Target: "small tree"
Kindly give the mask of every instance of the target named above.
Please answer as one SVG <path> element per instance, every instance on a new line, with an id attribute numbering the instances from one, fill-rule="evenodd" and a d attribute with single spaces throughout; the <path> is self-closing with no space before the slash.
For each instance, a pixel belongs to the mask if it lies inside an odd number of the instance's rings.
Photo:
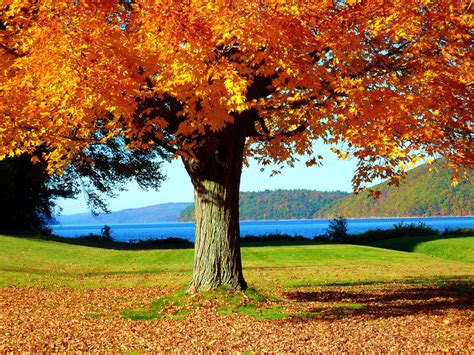
<path id="1" fill-rule="evenodd" d="M 100 238 L 101 236 L 100 240 L 105 241 L 113 241 L 113 238 L 111 234 L 111 227 L 107 225 L 104 225 L 101 229 L 101 233 Z"/>
<path id="2" fill-rule="evenodd" d="M 329 224 L 328 228 L 326 230 L 326 235 L 331 241 L 340 242 L 345 241 L 349 235 L 348 235 L 347 231 L 348 229 L 347 225 L 347 221 L 345 218 L 341 217 L 337 217 L 330 221 Z"/>

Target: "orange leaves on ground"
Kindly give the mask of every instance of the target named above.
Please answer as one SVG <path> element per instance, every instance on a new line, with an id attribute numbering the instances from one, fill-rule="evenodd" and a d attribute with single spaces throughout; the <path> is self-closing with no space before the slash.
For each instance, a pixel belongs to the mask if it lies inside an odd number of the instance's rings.
<path id="1" fill-rule="evenodd" d="M 155 300 L 173 292 L 170 288 L 97 289 L 93 290 L 52 289 L 16 287 L 0 289 L 0 347 L 7 351 L 33 351 L 38 352 L 81 351 L 115 352 L 140 351 L 230 351 L 319 352 L 469 352 L 472 347 L 472 286 L 468 284 L 437 286 L 388 284 L 384 285 L 308 288 L 279 292 L 279 304 L 291 318 L 275 320 L 257 320 L 250 316 L 239 314 L 227 316 L 219 315 L 217 302 L 211 300 L 194 309 L 184 319 L 130 320 L 121 318 L 121 310 L 137 307 L 146 307 Z"/>

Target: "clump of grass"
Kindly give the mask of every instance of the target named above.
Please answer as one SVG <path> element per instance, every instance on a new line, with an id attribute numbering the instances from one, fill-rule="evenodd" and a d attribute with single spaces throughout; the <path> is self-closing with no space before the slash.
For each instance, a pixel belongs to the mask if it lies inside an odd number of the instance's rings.
<path id="1" fill-rule="evenodd" d="M 289 316 L 283 307 L 274 305 L 272 306 L 262 307 L 258 305 L 252 304 L 247 304 L 243 305 L 236 306 L 232 305 L 228 305 L 219 307 L 219 312 L 224 315 L 238 314 L 242 314 L 250 316 L 258 320 L 270 320 L 287 318 Z"/>
<path id="2" fill-rule="evenodd" d="M 189 314 L 190 310 L 187 304 L 188 295 L 182 290 L 172 294 L 161 298 L 153 302 L 149 307 L 145 308 L 125 309 L 127 310 L 122 311 L 122 317 L 133 320 L 148 320 L 164 318 L 180 319 L 184 318 Z"/>
<path id="3" fill-rule="evenodd" d="M 149 320 L 161 318 L 167 318 L 180 319 L 186 317 L 193 309 L 206 308 L 211 308 L 216 309 L 221 315 L 243 314 L 251 316 L 258 320 L 265 319 L 279 319 L 289 317 L 283 307 L 274 304 L 275 301 L 270 301 L 262 294 L 254 289 L 250 288 L 244 292 L 233 292 L 226 289 L 219 289 L 193 294 L 189 294 L 181 290 L 173 294 L 159 299 L 146 308 L 127 309 L 121 313 L 124 318 L 135 320 Z"/>
<path id="4" fill-rule="evenodd" d="M 366 308 L 366 306 L 362 304 L 356 303 L 345 303 L 343 304 L 336 304 L 331 307 L 338 309 L 351 310 L 362 310 Z"/>

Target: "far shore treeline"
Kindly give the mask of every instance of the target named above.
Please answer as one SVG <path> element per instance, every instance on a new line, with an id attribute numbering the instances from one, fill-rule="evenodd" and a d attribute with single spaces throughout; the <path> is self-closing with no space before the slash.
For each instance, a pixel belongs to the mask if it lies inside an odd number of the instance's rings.
<path id="1" fill-rule="evenodd" d="M 240 220 L 294 219 L 332 218 L 342 216 L 349 218 L 384 217 L 399 217 L 412 216 L 416 217 L 437 216 L 468 216 L 474 214 L 473 173 L 469 172 L 466 179 L 460 180 L 458 186 L 452 186 L 450 181 L 453 171 L 441 164 L 436 163 L 432 165 L 423 165 L 409 171 L 405 179 L 401 182 L 400 187 L 389 186 L 386 182 L 377 185 L 372 188 L 381 192 L 378 199 L 370 198 L 366 192 L 355 195 L 338 191 L 334 192 L 324 192 L 308 190 L 284 190 L 253 192 L 243 192 L 240 196 Z M 192 204 L 182 211 L 180 217 L 180 221 L 189 221 L 193 219 L 194 209 Z"/>
<path id="2" fill-rule="evenodd" d="M 379 199 L 369 198 L 367 193 L 360 193 L 356 195 L 341 191 L 325 192 L 304 189 L 246 192 L 240 194 L 240 220 L 305 219 L 332 218 L 342 216 L 346 218 L 392 217 L 469 216 L 474 215 L 473 195 L 474 187 L 471 182 L 473 178 L 472 171 L 467 175 L 467 179 L 460 180 L 458 185 L 453 187 L 449 182 L 453 172 L 439 164 L 434 164 L 430 166 L 423 165 L 409 171 L 399 188 L 388 186 L 386 182 L 372 188 L 381 191 Z M 55 221 L 64 224 L 105 224 L 128 223 L 152 223 L 182 221 L 193 221 L 194 207 L 192 202 L 161 204 L 134 209 L 128 209 L 98 216 L 93 216 L 89 213 L 57 217 Z"/>

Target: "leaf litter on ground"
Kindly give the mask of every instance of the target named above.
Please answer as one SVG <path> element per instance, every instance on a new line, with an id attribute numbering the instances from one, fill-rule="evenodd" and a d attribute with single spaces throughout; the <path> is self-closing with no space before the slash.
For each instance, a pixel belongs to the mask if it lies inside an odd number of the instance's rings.
<path id="1" fill-rule="evenodd" d="M 203 351 L 235 350 L 260 352 L 265 351 L 318 351 L 322 352 L 345 351 L 426 351 L 473 352 L 474 339 L 473 286 L 471 282 L 444 283 L 436 285 L 404 284 L 400 283 L 346 286 L 314 287 L 272 290 L 270 298 L 266 293 L 250 289 L 245 293 L 230 293 L 220 290 L 190 296 L 177 287 L 106 288 L 83 290 L 60 288 L 10 287 L 0 289 L 0 349 L 10 351 L 166 351 L 174 350 Z M 149 317 L 131 317 L 136 310 L 148 310 Z"/>

